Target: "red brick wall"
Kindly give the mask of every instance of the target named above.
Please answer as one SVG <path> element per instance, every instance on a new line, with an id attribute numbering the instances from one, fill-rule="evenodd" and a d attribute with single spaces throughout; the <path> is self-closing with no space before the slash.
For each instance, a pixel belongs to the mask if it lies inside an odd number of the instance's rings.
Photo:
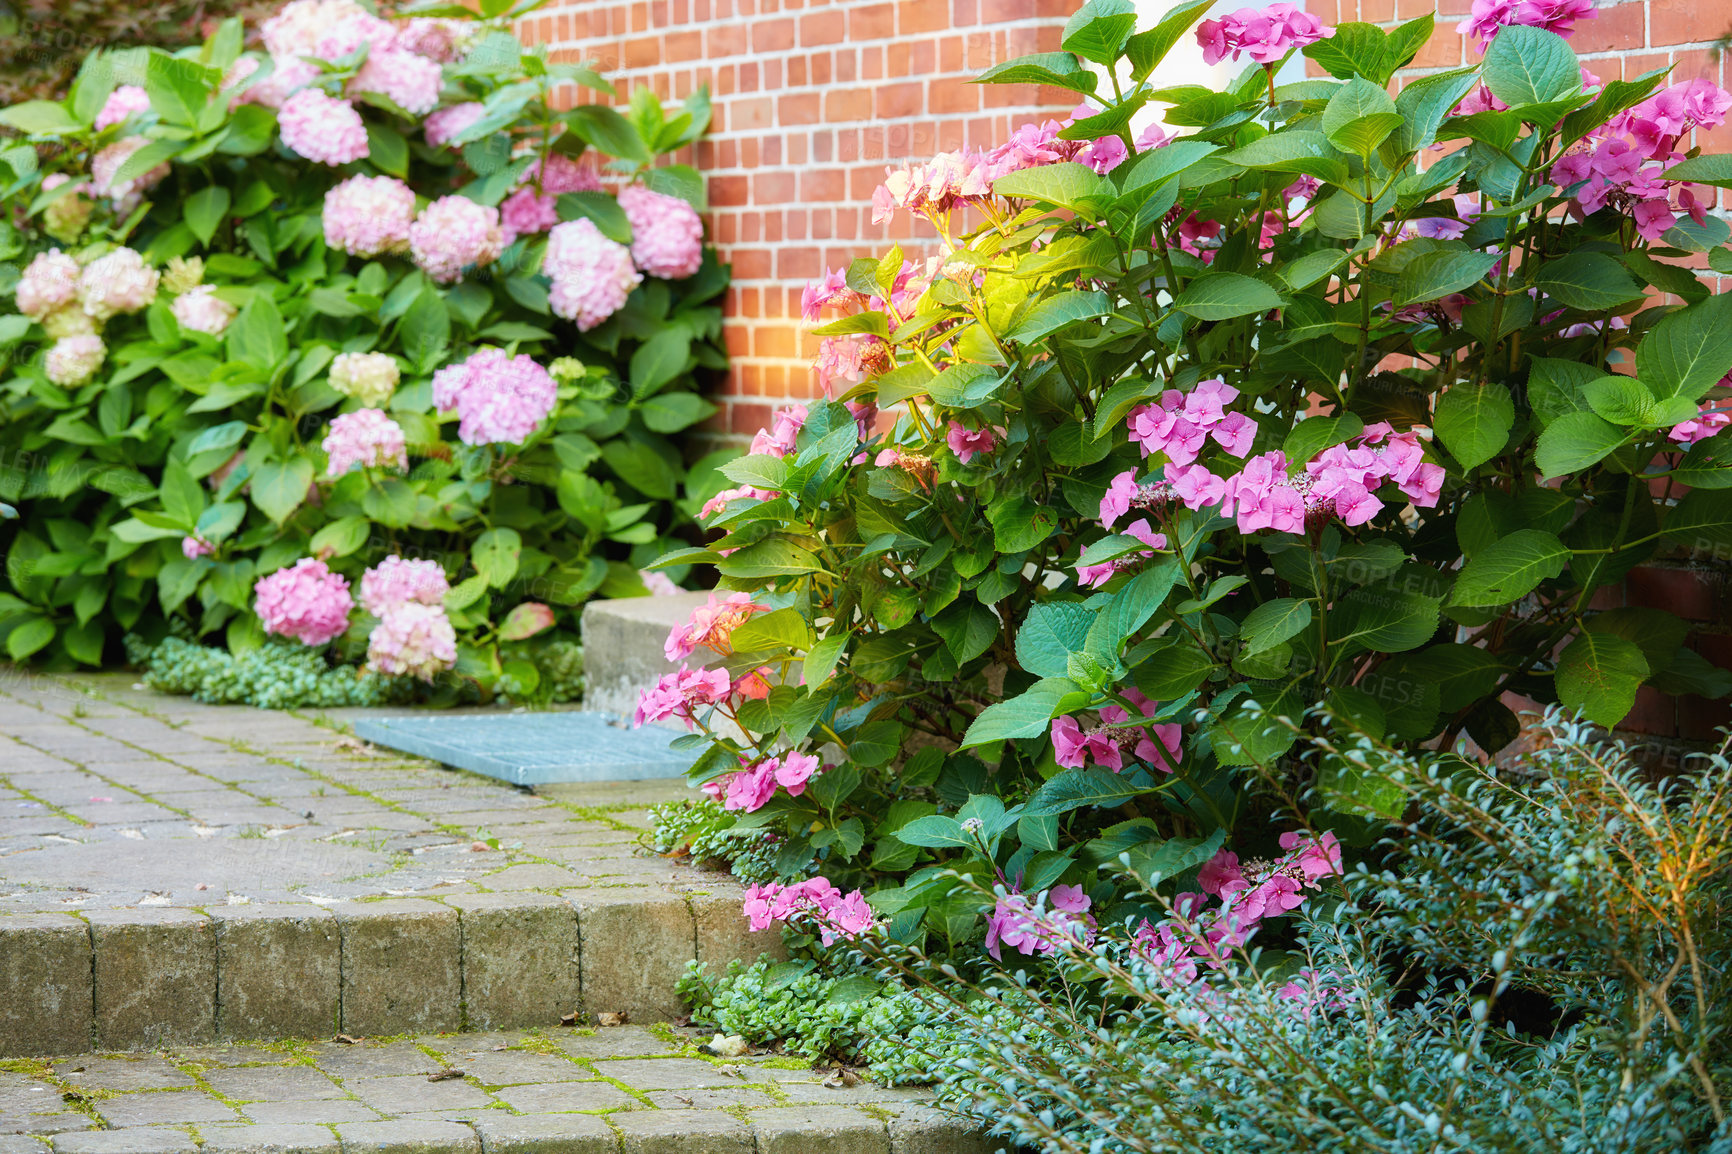
<path id="1" fill-rule="evenodd" d="M 718 428 L 745 437 L 768 423 L 772 408 L 815 394 L 809 363 L 818 343 L 802 331 L 798 302 L 806 280 L 914 235 L 905 217 L 891 228 L 871 224 L 870 198 L 887 165 L 928 158 L 939 151 L 996 143 L 1018 124 L 1072 104 L 1033 86 L 976 86 L 966 81 L 996 63 L 1030 52 L 1056 50 L 1064 19 L 1079 0 L 555 0 L 520 27 L 526 41 L 551 43 L 557 60 L 594 60 L 627 89 L 645 83 L 665 99 L 680 99 L 707 83 L 716 109 L 712 131 L 689 158 L 708 178 L 711 235 L 734 268 L 726 334 L 734 366 Z"/>

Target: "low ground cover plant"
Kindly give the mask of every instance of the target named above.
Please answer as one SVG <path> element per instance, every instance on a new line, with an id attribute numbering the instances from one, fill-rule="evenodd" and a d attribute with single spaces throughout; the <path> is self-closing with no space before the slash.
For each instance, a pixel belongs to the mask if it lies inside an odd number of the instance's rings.
<path id="1" fill-rule="evenodd" d="M 575 643 L 576 614 L 587 597 L 644 592 L 640 568 L 671 545 L 707 492 L 708 463 L 688 472 L 680 434 L 715 410 L 697 389 L 724 362 L 718 301 L 729 274 L 702 237 L 703 184 L 689 167 L 658 163 L 706 131 L 707 96 L 666 108 L 644 89 L 621 111 L 604 102 L 556 112 L 553 95 L 578 86 L 616 97 L 596 72 L 522 47 L 509 27 L 532 3 L 426 8 L 386 18 L 348 0 L 293 0 L 249 32 L 235 19 L 187 49 L 107 49 L 87 56 L 67 97 L 6 108 L 0 286 L 19 311 L 0 318 L 0 497 L 21 513 L 0 527 L 7 568 L 0 623 L 9 657 L 63 665 L 119 660 L 122 634 L 222 646 L 238 657 L 272 637 L 319 648 L 388 679 L 445 679 L 438 691 L 546 695 L 547 647 Z M 160 661 L 164 682 L 198 681 L 191 667 L 223 658 L 177 647 Z"/>
<path id="2" fill-rule="evenodd" d="M 1062 50 L 998 65 L 982 81 L 1058 85 L 1084 102 L 1068 119 L 1023 127 L 1001 144 L 891 171 L 875 199 L 880 220 L 913 213 L 936 234 L 934 255 L 859 261 L 807 289 L 827 399 L 777 416 L 703 511 L 718 539 L 666 561 L 716 565 L 724 589 L 667 640 L 668 658 L 689 663 L 642 697 L 640 721 L 684 720 L 695 781 L 720 807 L 701 834 L 727 860 L 729 838 L 774 856 L 775 878 L 748 891 L 752 926 L 795 923 L 798 945 L 831 946 L 868 930 L 954 957 L 1020 962 L 1054 947 L 1042 924 L 1163 926 L 1177 895 L 1232 938 L 1266 922 L 1265 941 L 1410 805 L 1407 795 L 1351 759 L 1297 756 L 1307 739 L 1334 732 L 1485 757 L 1518 737 L 1523 698 L 1616 726 L 1642 686 L 1714 698 L 1732 681 L 1685 644 L 1687 625 L 1661 608 L 1595 609 L 1595 593 L 1662 552 L 1710 561 L 1732 546 L 1732 297 L 1713 295 L 1701 277 L 1732 268 L 1728 225 L 1706 209 L 1732 180 L 1732 158 L 1694 153 L 1691 133 L 1724 122 L 1732 96 L 1704 80 L 1594 78 L 1561 36 L 1588 13 L 1530 5 L 1475 9 L 1482 61 L 1389 89 L 1434 24 L 1324 26 L 1282 4 L 1202 22 L 1195 2 L 1140 30 L 1129 0 L 1090 0 L 1067 25 Z M 1152 88 L 1145 79 L 1179 37 L 1196 34 L 1210 56 L 1246 63 L 1227 88 Z M 1281 86 L 1275 73 L 1301 51 L 1329 75 Z M 1169 105 L 1161 123 L 1134 129 L 1153 102 Z"/>

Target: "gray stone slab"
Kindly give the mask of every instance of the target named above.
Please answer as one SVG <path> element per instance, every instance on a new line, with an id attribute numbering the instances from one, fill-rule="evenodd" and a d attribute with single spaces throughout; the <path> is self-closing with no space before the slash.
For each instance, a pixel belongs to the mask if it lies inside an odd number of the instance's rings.
<path id="1" fill-rule="evenodd" d="M 305 1101 L 342 1098 L 346 1096 L 345 1090 L 324 1073 L 314 1068 L 303 1066 L 257 1066 L 206 1071 L 203 1076 L 207 1084 L 217 1093 L 230 1100 L 240 1102 L 275 1101 Z"/>
<path id="2" fill-rule="evenodd" d="M 219 1036 L 238 1039 L 283 1036 L 316 1036 L 336 1027 L 339 1020 L 341 939 L 336 916 L 314 905 L 254 905 L 214 906 L 210 914 L 216 931 L 218 967 L 217 1029 Z"/>
<path id="3" fill-rule="evenodd" d="M 135 899 L 145 891 L 194 891 L 197 885 L 220 883 L 229 890 L 244 894 L 280 892 L 300 885 L 315 888 L 329 880 L 379 872 L 392 865 L 388 856 L 349 844 L 257 838 L 212 837 L 189 840 L 115 840 L 49 847 L 30 854 L 9 856 L 5 873 L 9 882 L 44 885 L 64 884 L 73 879 L 90 890 L 132 893 Z"/>
<path id="4" fill-rule="evenodd" d="M 212 1126 L 199 1127 L 203 1154 L 335 1154 L 341 1147 L 332 1130 L 323 1126 L 307 1124 Z"/>
<path id="5" fill-rule="evenodd" d="M 331 1124 L 379 1121 L 380 1114 L 357 1101 L 345 1098 L 335 1100 L 258 1102 L 241 1106 L 241 1112 L 254 1122 L 262 1125 L 295 1124 Z"/>
<path id="6" fill-rule="evenodd" d="M 480 1140 L 483 1154 L 616 1154 L 618 1141 L 612 1129 L 602 1119 L 579 1114 L 555 1116 L 514 1116 L 491 1112 L 475 1121 L 474 1128 Z"/>
<path id="7" fill-rule="evenodd" d="M 466 1125 L 429 1120 L 401 1120 L 340 1125 L 337 1129 L 345 1154 L 480 1154 L 480 1144 L 473 1129 Z"/>
<path id="8" fill-rule="evenodd" d="M 675 1111 L 637 1111 L 611 1116 L 609 1120 L 619 1130 L 622 1154 L 754 1154 L 756 1147 L 752 1129 L 748 1124 L 718 1110 L 679 1110 Z"/>
<path id="9" fill-rule="evenodd" d="M 214 935 L 206 918 L 180 910 L 154 908 L 131 910 L 96 910 L 89 913 L 94 949 L 94 1011 L 97 1046 L 112 1049 L 148 1048 L 166 1044 L 210 1042 L 215 1037 L 216 954 Z"/>
<path id="10" fill-rule="evenodd" d="M 497 1092 L 496 1098 L 523 1114 L 544 1114 L 581 1111 L 595 1111 L 628 1108 L 636 1104 L 636 1100 L 612 1084 L 604 1081 L 559 1082 L 508 1087 Z"/>
<path id="11" fill-rule="evenodd" d="M 584 610 L 581 625 L 585 643 L 586 707 L 626 718 L 635 710 L 638 692 L 654 684 L 662 675 L 679 667 L 665 659 L 664 647 L 671 628 L 688 621 L 694 609 L 707 603 L 708 593 L 688 592 L 675 595 L 589 601 Z M 688 664 L 695 668 L 715 659 L 715 654 L 706 649 L 693 654 Z"/>
<path id="12" fill-rule="evenodd" d="M 750 1115 L 757 1139 L 757 1154 L 890 1154 L 890 1143 L 884 1122 L 861 1111 L 837 1107 L 768 1108 Z"/>
<path id="13" fill-rule="evenodd" d="M 462 1069 L 466 1075 L 487 1086 L 509 1086 L 533 1083 L 549 1083 L 591 1080 L 594 1076 L 590 1070 L 563 1056 L 517 1051 L 469 1053 L 460 1047 L 445 1050 L 447 1062 L 454 1068 Z M 466 1039 L 461 1035 L 444 1043 L 446 1047 Z"/>
<path id="14" fill-rule="evenodd" d="M 995 1154 L 1007 1144 L 989 1136 L 973 1122 L 952 1113 L 929 1106 L 917 1106 L 904 1109 L 888 1121 L 892 1154 Z"/>
<path id="15" fill-rule="evenodd" d="M 690 911 L 683 899 L 656 890 L 578 891 L 571 895 L 579 914 L 584 1007 L 589 1014 L 626 1011 L 638 1022 L 679 1020 L 685 1012 L 675 986 L 695 956 L 694 925 Z"/>
<path id="16" fill-rule="evenodd" d="M 435 716 L 424 715 L 360 720 L 353 725 L 356 735 L 362 739 L 518 785 L 535 785 L 547 782 L 616 781 L 682 777 L 691 759 L 667 747 L 673 735 L 662 729 L 633 730 L 598 713 L 563 711 L 501 715 Z"/>
<path id="17" fill-rule="evenodd" d="M 210 1095 L 196 1090 L 137 1092 L 98 1100 L 93 1107 L 110 1126 L 119 1128 L 145 1126 L 217 1122 L 238 1122 L 242 1119 L 233 1109 Z"/>
<path id="18" fill-rule="evenodd" d="M 137 1057 L 68 1059 L 56 1064 L 55 1075 L 82 1089 L 127 1092 L 142 1090 L 177 1089 L 192 1088 L 195 1084 L 194 1079 L 162 1058 L 142 1055 Z"/>
<path id="19" fill-rule="evenodd" d="M 342 926 L 342 1032 L 357 1036 L 456 1030 L 460 1025 L 461 975 L 458 911 L 429 901 L 401 900 L 347 904 L 333 908 Z"/>
<path id="20" fill-rule="evenodd" d="M 86 1050 L 91 1046 L 92 1014 L 90 933 L 85 923 L 64 914 L 12 915 L 0 919 L 0 1056 L 17 1057 L 66 1053 Z M 26 855 L 8 855 L 2 874 L 11 881 L 11 864 Z"/>
<path id="21" fill-rule="evenodd" d="M 135 1127 L 118 1130 L 82 1131 L 56 1135 L 53 1140 L 53 1154 L 195 1154 L 197 1148 L 187 1131 L 167 1128 Z"/>
<path id="22" fill-rule="evenodd" d="M 2 1132 L 0 1136 L 0 1154 L 46 1154 L 49 1148 L 39 1140 L 22 1133 Z"/>
<path id="23" fill-rule="evenodd" d="M 486 1106 L 492 1101 L 487 1093 L 461 1079 L 448 1079 L 435 1082 L 423 1074 L 379 1078 L 357 1078 L 346 1080 L 344 1088 L 367 1105 L 386 1115 Z"/>
<path id="24" fill-rule="evenodd" d="M 595 1061 L 593 1065 L 598 1074 L 617 1080 L 641 1091 L 739 1085 L 738 1079 L 701 1060 L 681 1058 L 660 1059 L 624 1059 Z"/>
<path id="25" fill-rule="evenodd" d="M 358 1045 L 324 1044 L 313 1051 L 315 1066 L 338 1078 L 379 1077 L 420 1073 L 424 1075 L 438 1068 L 437 1063 L 411 1043 L 402 1041 L 383 1044 L 364 1044 Z"/>
<path id="26" fill-rule="evenodd" d="M 668 1053 L 674 1048 L 655 1033 L 640 1026 L 621 1026 L 578 1030 L 563 1030 L 551 1036 L 561 1049 L 575 1057 L 585 1059 L 617 1057 L 637 1057 Z"/>
<path id="27" fill-rule="evenodd" d="M 459 911 L 463 968 L 463 994 L 469 1027 L 482 1029 L 537 1025 L 552 1026 L 580 1005 L 579 932 L 576 912 L 564 901 L 543 895 L 495 893 L 454 896 L 444 900 Z"/>

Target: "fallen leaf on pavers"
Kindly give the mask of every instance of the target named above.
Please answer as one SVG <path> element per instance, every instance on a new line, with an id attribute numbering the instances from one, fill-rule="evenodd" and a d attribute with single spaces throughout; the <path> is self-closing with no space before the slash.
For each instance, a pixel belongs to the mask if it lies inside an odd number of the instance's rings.
<path id="1" fill-rule="evenodd" d="M 139 901 L 139 906 L 167 906 L 172 904 L 172 899 L 170 895 L 158 892 L 148 892 Z"/>
<path id="2" fill-rule="evenodd" d="M 464 1071 L 453 1068 L 446 1068 L 427 1075 L 427 1081 L 436 1082 L 464 1078 Z"/>
<path id="3" fill-rule="evenodd" d="M 743 1079 L 747 1076 L 738 1065 L 728 1064 L 717 1067 L 717 1072 L 725 1076 L 734 1077 Z"/>
<path id="4" fill-rule="evenodd" d="M 829 1088 L 851 1087 L 859 1084 L 860 1080 L 859 1075 L 844 1067 L 838 1065 L 824 1081 L 822 1085 Z"/>
<path id="5" fill-rule="evenodd" d="M 493 848 L 484 842 L 476 841 L 471 844 L 470 849 L 471 852 L 486 852 Z"/>
<path id="6" fill-rule="evenodd" d="M 343 736 L 335 744 L 335 749 L 342 752 L 352 752 L 365 753 L 370 752 L 370 748 L 367 744 L 352 736 Z"/>
<path id="7" fill-rule="evenodd" d="M 717 1032 L 711 1041 L 699 1047 L 701 1051 L 717 1057 L 738 1057 L 750 1053 L 750 1045 L 741 1035 L 728 1036 Z"/>
<path id="8" fill-rule="evenodd" d="M 576 1011 L 563 1015 L 560 1020 L 560 1025 L 566 1027 L 575 1027 L 578 1023 L 579 1015 Z"/>
<path id="9" fill-rule="evenodd" d="M 619 1012 L 599 1012 L 597 1016 L 598 1024 L 603 1027 L 614 1027 L 626 1025 L 629 1020 L 629 1012 L 621 1011 Z"/>
<path id="10" fill-rule="evenodd" d="M 342 1044 L 350 1045 L 361 1044 L 364 1040 L 363 1038 L 352 1036 L 345 1034 L 339 1033 L 333 1036 L 332 1041 Z"/>

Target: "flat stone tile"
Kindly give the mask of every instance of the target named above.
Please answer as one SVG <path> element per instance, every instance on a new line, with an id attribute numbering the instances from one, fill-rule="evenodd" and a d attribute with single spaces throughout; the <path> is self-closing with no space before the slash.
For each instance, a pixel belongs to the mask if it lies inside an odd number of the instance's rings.
<path id="1" fill-rule="evenodd" d="M 314 1065 L 328 1073 L 343 1079 L 432 1073 L 438 1068 L 437 1063 L 410 1042 L 395 1042 L 382 1045 L 367 1044 L 359 1045 L 324 1044 L 313 1049 Z"/>
<path id="2" fill-rule="evenodd" d="M 775 1108 L 754 1112 L 750 1117 L 757 1139 L 758 1154 L 892 1154 L 885 1122 L 861 1111 L 835 1107 L 806 1107 L 802 1108 Z"/>
<path id="3" fill-rule="evenodd" d="M 757 1108 L 781 1105 L 781 1101 L 773 1096 L 766 1087 L 746 1085 L 733 1087 L 651 1091 L 646 1095 L 655 1106 L 661 1109 L 726 1109 L 736 1107 Z"/>
<path id="4" fill-rule="evenodd" d="M 497 1092 L 496 1097 L 518 1111 L 527 1114 L 606 1110 L 630 1107 L 637 1104 L 637 1100 L 606 1081 L 586 1082 L 564 1082 L 510 1087 Z"/>
<path id="5" fill-rule="evenodd" d="M 463 1070 L 465 1074 L 487 1086 L 504 1086 L 538 1083 L 591 1080 L 595 1077 L 592 1071 L 562 1056 L 516 1051 L 474 1053 L 458 1048 L 443 1049 L 451 1066 Z M 450 1041 L 459 1042 L 463 1039 L 460 1035 Z"/>
<path id="6" fill-rule="evenodd" d="M 164 1059 L 142 1056 L 135 1058 L 68 1058 L 56 1064 L 55 1073 L 69 1082 L 84 1087 L 117 1091 L 154 1090 L 193 1087 L 196 1081 Z"/>
<path id="7" fill-rule="evenodd" d="M 748 1124 L 721 1111 L 703 1110 L 682 1110 L 678 1111 L 639 1111 L 612 1116 L 609 1120 L 620 1132 L 622 1154 L 755 1154 L 756 1146 L 753 1132 Z"/>
<path id="8" fill-rule="evenodd" d="M 380 1117 L 379 1113 L 352 1099 L 260 1102 L 244 1105 L 239 1109 L 246 1117 L 259 1124 L 330 1124 L 377 1121 Z"/>
<path id="9" fill-rule="evenodd" d="M 201 1126 L 199 1132 L 202 1143 L 202 1154 L 335 1154 L 341 1147 L 333 1131 L 323 1125 L 271 1125 Z"/>
<path id="10" fill-rule="evenodd" d="M 97 1100 L 93 1108 L 113 1127 L 125 1127 L 214 1122 L 237 1122 L 241 1120 L 233 1108 L 201 1091 L 185 1090 L 181 1091 L 138 1092 Z"/>
<path id="11" fill-rule="evenodd" d="M 622 1082 L 638 1090 L 680 1089 L 737 1085 L 739 1080 L 700 1060 L 679 1058 L 654 1059 L 597 1060 L 593 1064 L 597 1073 Z"/>
<path id="12" fill-rule="evenodd" d="M 348 1124 L 337 1127 L 344 1154 L 472 1154 L 479 1154 L 480 1144 L 473 1129 L 465 1125 L 428 1120 L 411 1120 Z"/>
<path id="13" fill-rule="evenodd" d="M 117 1130 L 76 1132 L 56 1135 L 53 1140 L 53 1154 L 195 1154 L 197 1148 L 187 1131 L 167 1128 L 136 1127 Z"/>
<path id="14" fill-rule="evenodd" d="M 581 1058 L 633 1057 L 668 1053 L 674 1048 L 650 1030 L 637 1026 L 601 1027 L 591 1030 L 563 1030 L 550 1035 L 553 1041 L 569 1054 Z"/>
<path id="15" fill-rule="evenodd" d="M 575 1114 L 514 1116 L 494 1111 L 475 1121 L 474 1128 L 480 1140 L 483 1154 L 616 1154 L 618 1141 L 611 1127 L 598 1118 Z"/>
<path id="16" fill-rule="evenodd" d="M 365 1103 L 382 1113 L 393 1114 L 487 1106 L 491 1100 L 487 1093 L 461 1079 L 450 1079 L 434 1082 L 423 1075 L 377 1078 L 354 1078 L 346 1080 L 344 1088 Z"/>
<path id="17" fill-rule="evenodd" d="M 208 1071 L 203 1077 L 213 1090 L 229 1099 L 237 1101 L 299 1101 L 347 1097 L 345 1090 L 317 1069 L 301 1066 L 282 1067 L 251 1067 Z"/>

